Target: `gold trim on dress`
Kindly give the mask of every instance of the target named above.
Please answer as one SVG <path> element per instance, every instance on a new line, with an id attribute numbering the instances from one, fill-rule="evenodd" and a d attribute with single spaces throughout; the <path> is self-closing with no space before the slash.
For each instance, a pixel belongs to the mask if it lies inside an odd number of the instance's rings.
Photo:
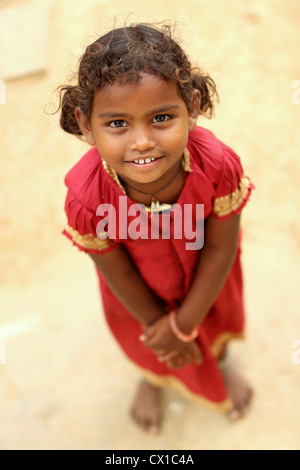
<path id="1" fill-rule="evenodd" d="M 196 394 L 191 391 L 180 381 L 175 377 L 171 375 L 159 375 L 138 365 L 132 360 L 129 361 L 135 366 L 148 382 L 157 387 L 169 387 L 174 389 L 191 401 L 210 410 L 220 412 L 225 412 L 232 409 L 232 401 L 229 397 L 221 402 L 217 403 Z M 245 336 L 244 332 L 239 333 L 227 332 L 223 332 L 215 339 L 211 346 L 211 351 L 214 357 L 217 359 L 223 348 L 231 339 L 243 339 Z"/>
<path id="2" fill-rule="evenodd" d="M 211 351 L 214 357 L 217 358 L 223 350 L 223 349 L 227 343 L 231 340 L 236 339 L 242 339 L 246 338 L 244 332 L 239 333 L 227 332 L 223 332 L 214 340 L 210 348 Z"/>
<path id="3" fill-rule="evenodd" d="M 169 375 L 158 375 L 151 371 L 145 369 L 131 361 L 135 367 L 139 370 L 140 374 L 143 375 L 146 380 L 153 385 L 159 387 L 169 387 L 174 389 L 182 395 L 191 401 L 197 404 L 213 411 L 224 412 L 229 411 L 232 407 L 232 403 L 230 398 L 226 398 L 226 399 L 218 403 L 212 401 L 191 391 L 180 381 L 176 377 Z"/>
<path id="4" fill-rule="evenodd" d="M 182 164 L 184 171 L 188 172 L 192 172 L 193 171 L 191 167 L 191 159 L 189 150 L 186 148 L 183 154 Z"/>
<path id="5" fill-rule="evenodd" d="M 96 237 L 91 233 L 83 235 L 81 235 L 78 231 L 67 225 L 67 226 L 65 230 L 71 237 L 74 242 L 78 245 L 86 249 L 90 249 L 99 251 L 99 252 L 107 248 L 112 245 L 113 241 L 108 238 L 102 240 Z"/>
<path id="6" fill-rule="evenodd" d="M 125 195 L 126 195 L 126 192 L 123 186 L 120 182 L 119 178 L 115 170 L 108 165 L 105 160 L 102 159 L 102 163 L 104 168 L 107 173 L 115 182 Z"/>
<path id="7" fill-rule="evenodd" d="M 219 216 L 224 216 L 229 214 L 237 209 L 246 198 L 250 187 L 250 181 L 248 177 L 243 176 L 236 190 L 230 194 L 222 197 L 217 198 L 214 203 L 213 211 Z"/>
<path id="8" fill-rule="evenodd" d="M 127 194 L 125 189 L 121 183 L 118 176 L 117 172 L 111 167 L 108 165 L 106 161 L 102 159 L 102 163 L 104 168 L 106 172 L 112 179 L 117 185 L 125 195 Z M 187 172 L 192 172 L 191 163 L 191 159 L 190 154 L 187 148 L 184 151 L 182 160 L 181 161 L 183 170 Z M 160 212 L 167 210 L 165 209 L 169 210 L 173 206 L 170 204 L 166 204 L 164 208 L 159 207 L 155 207 L 152 202 L 151 206 L 147 206 L 146 209 L 147 213 Z"/>

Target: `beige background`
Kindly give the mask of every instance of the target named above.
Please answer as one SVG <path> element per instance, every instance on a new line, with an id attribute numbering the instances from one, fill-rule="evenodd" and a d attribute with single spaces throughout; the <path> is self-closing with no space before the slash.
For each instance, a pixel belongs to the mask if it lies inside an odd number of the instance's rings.
<path id="1" fill-rule="evenodd" d="M 0 339 L 6 350 L 6 364 L 0 364 L 0 449 L 299 449 L 300 421 L 299 417 L 300 356 L 291 344 L 300 339 L 299 316 L 299 192 L 300 104 L 292 103 L 293 82 L 299 78 L 300 6 L 296 0 L 249 1 L 227 0 L 188 0 L 184 2 L 152 0 L 151 4 L 132 0 L 71 0 L 53 0 L 52 7 L 29 27 L 23 10 L 15 9 L 9 29 L 3 11 L 13 5 L 30 7 L 31 1 L 5 1 L 0 2 L 1 58 L 0 79 L 6 78 L 6 104 L 0 104 L 1 152 L 0 240 L 1 244 L 1 296 Z M 53 89 L 67 81 L 85 46 L 112 27 L 115 15 L 120 26 L 131 11 L 130 21 L 178 20 L 178 36 L 194 61 L 203 66 L 216 80 L 220 96 L 216 117 L 211 121 L 202 118 L 198 123 L 211 129 L 241 156 L 245 170 L 255 183 L 256 189 L 243 215 L 245 290 L 248 317 L 247 340 L 233 346 L 237 360 L 254 385 L 256 396 L 252 410 L 246 419 L 231 425 L 224 416 L 198 407 L 170 390 L 165 395 L 165 421 L 161 434 L 155 438 L 140 432 L 130 420 L 127 413 L 138 378 L 135 368 L 127 361 L 110 335 L 101 313 L 101 305 L 93 266 L 85 254 L 79 252 L 60 234 L 65 222 L 63 209 L 65 193 L 63 176 L 87 149 L 86 145 L 63 133 L 58 127 L 58 116 L 46 116 L 44 107 L 52 98 Z M 41 71 L 9 79 L 19 60 L 27 73 L 38 63 Z M 28 37 L 34 32 L 34 41 Z"/>

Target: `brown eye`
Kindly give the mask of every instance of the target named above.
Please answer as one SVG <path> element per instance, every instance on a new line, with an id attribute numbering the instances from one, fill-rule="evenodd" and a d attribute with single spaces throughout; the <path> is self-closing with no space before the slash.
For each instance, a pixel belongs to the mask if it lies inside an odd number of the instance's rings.
<path id="1" fill-rule="evenodd" d="M 113 121 L 109 123 L 109 127 L 118 128 L 120 128 L 125 127 L 126 123 L 124 120 L 116 120 L 114 121 Z"/>
<path id="2" fill-rule="evenodd" d="M 170 116 L 165 114 L 160 114 L 162 115 L 158 115 L 154 117 L 153 121 L 157 123 L 165 122 L 170 119 Z"/>

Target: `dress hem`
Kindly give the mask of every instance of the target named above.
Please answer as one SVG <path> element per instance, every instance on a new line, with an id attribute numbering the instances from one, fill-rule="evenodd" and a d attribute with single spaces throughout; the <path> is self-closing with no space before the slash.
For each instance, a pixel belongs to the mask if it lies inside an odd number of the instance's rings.
<path id="1" fill-rule="evenodd" d="M 232 407 L 232 403 L 229 397 L 224 400 L 219 402 L 215 402 L 205 397 L 198 395 L 190 390 L 180 381 L 175 377 L 171 375 L 159 375 L 140 366 L 130 360 L 144 378 L 150 383 L 155 386 L 164 388 L 165 387 L 171 388 L 179 392 L 180 394 L 196 404 L 213 411 L 222 412 L 230 411 Z M 211 347 L 211 351 L 214 357 L 218 356 L 224 346 L 232 339 L 243 339 L 245 336 L 243 332 L 239 333 L 225 332 L 216 338 Z"/>

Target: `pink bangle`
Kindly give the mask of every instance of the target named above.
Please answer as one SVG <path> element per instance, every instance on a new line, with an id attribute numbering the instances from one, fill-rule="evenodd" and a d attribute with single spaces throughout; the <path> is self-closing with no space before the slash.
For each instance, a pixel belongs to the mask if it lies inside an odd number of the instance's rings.
<path id="1" fill-rule="evenodd" d="M 172 310 L 169 314 L 169 319 L 171 328 L 175 336 L 180 340 L 184 342 L 190 342 L 194 340 L 198 335 L 198 327 L 195 327 L 193 331 L 188 335 L 182 332 L 178 327 L 176 320 L 176 312 Z"/>

